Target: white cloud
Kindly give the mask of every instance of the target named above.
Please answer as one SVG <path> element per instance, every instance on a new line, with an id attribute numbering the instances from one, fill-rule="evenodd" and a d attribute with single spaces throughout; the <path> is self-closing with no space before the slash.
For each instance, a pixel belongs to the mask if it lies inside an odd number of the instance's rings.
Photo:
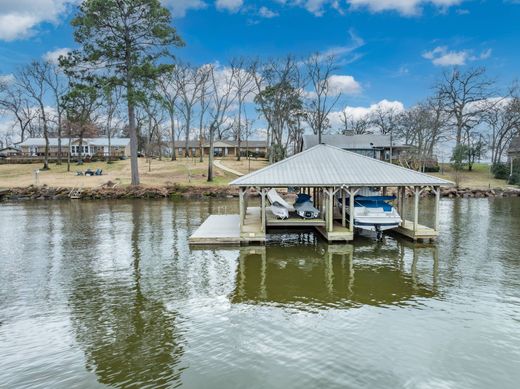
<path id="1" fill-rule="evenodd" d="M 243 0 L 216 0 L 215 4 L 217 9 L 222 10 L 224 10 L 233 13 L 238 12 L 240 8 L 241 8 L 243 4 Z"/>
<path id="2" fill-rule="evenodd" d="M 376 103 L 371 105 L 367 107 L 359 106 L 355 107 L 347 106 L 341 111 L 330 112 L 329 118 L 330 122 L 333 127 L 338 127 L 342 125 L 343 112 L 345 112 L 348 117 L 355 121 L 358 120 L 367 118 L 374 112 L 378 110 L 388 111 L 392 111 L 395 113 L 399 113 L 404 112 L 405 108 L 403 103 L 399 101 L 391 101 L 384 99 Z"/>
<path id="3" fill-rule="evenodd" d="M 439 46 L 430 51 L 423 53 L 423 58 L 431 60 L 434 65 L 441 66 L 454 66 L 465 65 L 469 55 L 468 51 L 464 50 L 460 51 L 449 51 L 446 46 Z"/>
<path id="4" fill-rule="evenodd" d="M 349 31 L 350 41 L 348 44 L 341 46 L 337 46 L 326 49 L 321 55 L 324 59 L 330 56 L 335 57 L 338 65 L 345 65 L 353 62 L 357 60 L 362 57 L 362 54 L 354 53 L 357 49 L 365 45 L 364 40 L 360 37 L 351 29 Z"/>
<path id="5" fill-rule="evenodd" d="M 264 6 L 262 6 L 259 10 L 258 15 L 264 18 L 273 18 L 278 16 L 280 15 L 276 12 Z"/>
<path id="6" fill-rule="evenodd" d="M 423 58 L 430 60 L 434 65 L 439 66 L 461 66 L 465 65 L 469 61 L 473 61 L 489 59 L 492 53 L 492 49 L 488 49 L 484 50 L 481 54 L 477 56 L 472 54 L 471 50 L 450 51 L 446 46 L 438 46 L 432 50 L 422 53 Z"/>
<path id="7" fill-rule="evenodd" d="M 333 75 L 328 78 L 328 83 L 331 94 L 332 95 L 336 96 L 340 94 L 356 94 L 361 92 L 361 85 L 355 80 L 353 76 L 347 75 Z"/>
<path id="8" fill-rule="evenodd" d="M 29 37 L 35 33 L 37 27 L 42 23 L 51 23 L 56 24 L 60 22 L 60 18 L 70 9 L 70 5 L 77 3 L 80 0 L 2 0 L 0 3 L 0 40 L 10 41 Z"/>
<path id="9" fill-rule="evenodd" d="M 161 0 L 164 6 L 168 7 L 170 9 L 171 13 L 174 18 L 181 18 L 185 16 L 187 11 L 191 9 L 196 10 L 203 9 L 207 7 L 207 3 L 202 0 Z"/>
<path id="10" fill-rule="evenodd" d="M 375 13 L 387 11 L 395 11 L 406 16 L 411 16 L 420 14 L 424 5 L 432 5 L 442 9 L 446 9 L 452 6 L 460 4 L 463 0 L 349 0 L 347 1 L 353 9 L 368 8 L 368 10 Z"/>
<path id="11" fill-rule="evenodd" d="M 67 56 L 67 54 L 72 50 L 69 48 L 59 48 L 54 50 L 46 52 L 42 57 L 43 60 L 54 64 L 58 64 L 59 62 L 59 58 L 62 56 Z"/>
<path id="12" fill-rule="evenodd" d="M 11 74 L 0 74 L 0 85 L 7 85 L 12 84 L 15 80 L 15 79 L 14 75 L 10 73 Z"/>

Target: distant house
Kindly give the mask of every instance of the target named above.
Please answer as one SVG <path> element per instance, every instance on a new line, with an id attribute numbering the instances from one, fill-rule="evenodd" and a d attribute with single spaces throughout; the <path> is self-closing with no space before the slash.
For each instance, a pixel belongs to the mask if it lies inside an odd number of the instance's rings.
<path id="1" fill-rule="evenodd" d="M 66 157 L 70 151 L 71 156 L 75 157 L 80 155 L 86 157 L 98 156 L 103 157 L 110 155 L 114 157 L 130 157 L 130 138 L 111 138 L 109 151 L 109 142 L 108 138 L 83 138 L 80 144 L 80 138 L 72 138 L 69 151 L 69 138 L 61 138 L 61 144 L 62 156 Z M 34 157 L 43 156 L 45 152 L 45 147 L 46 143 L 44 138 L 29 138 L 18 144 L 23 156 Z M 55 157 L 58 155 L 58 138 L 49 138 L 49 157 Z"/>
<path id="2" fill-rule="evenodd" d="M 241 155 L 245 155 L 249 154 L 254 156 L 265 157 L 267 153 L 267 145 L 266 141 L 252 140 L 242 140 L 240 147 Z M 218 157 L 237 156 L 238 154 L 238 142 L 233 140 L 214 140 L 214 155 Z M 188 155 L 191 157 L 196 157 L 200 156 L 200 141 L 196 140 L 190 140 L 188 143 Z M 185 150 L 185 140 L 176 140 L 176 154 L 180 156 L 186 155 Z M 209 142 L 203 141 L 202 146 L 204 156 L 205 155 L 209 155 L 210 151 L 210 147 Z"/>
<path id="3" fill-rule="evenodd" d="M 322 143 L 333 146 L 362 155 L 381 160 L 386 161 L 390 160 L 390 151 L 392 148 L 392 156 L 394 160 L 398 160 L 401 153 L 411 149 L 413 147 L 396 143 L 391 144 L 391 140 L 389 135 L 362 134 L 363 135 L 322 135 Z M 301 143 L 300 152 L 309 149 L 318 144 L 318 135 L 304 135 Z"/>
<path id="4" fill-rule="evenodd" d="M 520 159 L 520 136 L 516 136 L 518 137 L 513 138 L 510 144 L 508 151 L 508 155 L 511 160 L 514 159 Z"/>
<path id="5" fill-rule="evenodd" d="M 13 146 L 6 146 L 8 147 L 0 148 L 0 158 L 7 158 L 18 155 L 21 153 L 21 150 Z"/>

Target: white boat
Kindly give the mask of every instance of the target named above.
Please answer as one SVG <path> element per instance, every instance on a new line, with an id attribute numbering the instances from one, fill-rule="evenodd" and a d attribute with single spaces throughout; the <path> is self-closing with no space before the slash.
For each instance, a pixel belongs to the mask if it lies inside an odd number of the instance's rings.
<path id="1" fill-rule="evenodd" d="M 364 190 L 361 195 L 356 195 L 354 199 L 354 227 L 365 230 L 376 232 L 379 240 L 383 231 L 396 228 L 401 224 L 402 220 L 398 212 L 389 202 L 395 199 L 395 196 L 380 196 L 378 191 Z M 348 198 L 348 207 L 346 211 L 350 216 L 351 208 L 351 202 Z"/>
<path id="2" fill-rule="evenodd" d="M 280 219 L 287 219 L 289 216 L 289 212 L 295 211 L 294 207 L 285 201 L 278 193 L 273 187 L 267 193 L 267 197 L 271 205 L 270 209 L 273 213 L 276 216 Z"/>

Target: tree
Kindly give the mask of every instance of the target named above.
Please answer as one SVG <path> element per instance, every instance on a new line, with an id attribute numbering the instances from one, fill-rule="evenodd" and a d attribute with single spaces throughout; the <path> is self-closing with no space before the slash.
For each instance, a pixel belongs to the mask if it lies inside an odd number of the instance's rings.
<path id="1" fill-rule="evenodd" d="M 78 157 L 81 162 L 83 151 L 83 139 L 87 137 L 94 137 L 98 135 L 99 131 L 94 114 L 99 107 L 99 96 L 97 88 L 87 84 L 74 84 L 70 89 L 67 94 L 62 97 L 62 104 L 66 117 L 66 127 L 68 132 L 69 144 L 69 150 L 67 163 L 69 172 L 70 171 L 71 137 L 79 137 L 79 142 Z"/>
<path id="2" fill-rule="evenodd" d="M 18 73 L 16 77 L 18 86 L 26 92 L 30 98 L 39 109 L 39 114 L 42 126 L 43 126 L 43 134 L 45 141 L 44 164 L 42 170 L 49 170 L 49 116 L 46 104 L 46 99 L 48 92 L 48 85 L 46 80 L 51 70 L 48 63 L 34 61 L 22 68 Z"/>
<path id="3" fill-rule="evenodd" d="M 302 115 L 303 111 L 301 80 L 298 65 L 291 56 L 278 61 L 272 61 L 262 66 L 257 63 L 255 63 L 252 69 L 257 87 L 257 93 L 254 100 L 257 105 L 257 109 L 261 112 L 268 124 L 268 132 L 267 136 L 270 146 L 269 159 L 271 163 L 283 159 L 286 153 L 288 143 L 294 136 L 290 132 L 298 127 L 294 125 Z"/>
<path id="4" fill-rule="evenodd" d="M 251 94 L 256 90 L 255 86 L 253 76 L 249 70 L 245 60 L 242 58 L 238 58 L 231 61 L 231 70 L 233 77 L 233 85 L 236 91 L 237 97 L 237 108 L 238 114 L 235 138 L 237 142 L 237 161 L 240 161 L 241 157 L 242 124 L 242 112 L 244 108 L 244 102 L 250 94 Z"/>
<path id="5" fill-rule="evenodd" d="M 489 100 L 493 94 L 494 81 L 486 77 L 486 68 L 475 68 L 465 71 L 455 68 L 451 71 L 444 72 L 442 80 L 435 86 L 435 94 L 441 101 L 446 114 L 451 118 L 455 133 L 456 147 L 462 143 L 464 135 L 468 135 L 477 125 L 481 123 L 484 113 L 490 109 Z"/>
<path id="6" fill-rule="evenodd" d="M 306 71 L 308 80 L 312 88 L 306 109 L 306 118 L 308 123 L 315 135 L 318 135 L 318 143 L 321 143 L 322 134 L 329 126 L 328 115 L 339 99 L 342 93 L 336 93 L 332 90 L 330 81 L 333 71 L 337 69 L 336 61 L 334 56 L 326 56 L 316 53 L 308 58 L 305 62 Z"/>
<path id="7" fill-rule="evenodd" d="M 60 103 L 61 98 L 67 91 L 67 87 L 63 79 L 63 75 L 60 68 L 53 63 L 49 62 L 48 65 L 48 70 L 45 74 L 45 82 L 51 90 L 55 104 L 56 112 L 58 147 L 57 164 L 61 166 L 62 154 L 62 115 L 63 117 L 62 107 Z"/>
<path id="8" fill-rule="evenodd" d="M 167 112 L 170 122 L 171 150 L 172 148 L 171 160 L 176 161 L 176 133 L 175 124 L 177 119 L 176 116 L 176 105 L 179 94 L 176 82 L 172 70 L 163 74 L 158 80 L 157 98 Z"/>
<path id="9" fill-rule="evenodd" d="M 185 157 L 189 158 L 189 139 L 194 108 L 200 96 L 199 91 L 201 84 L 201 80 L 199 77 L 199 72 L 188 64 L 178 63 L 175 68 L 173 73 L 176 81 L 176 87 L 179 97 L 177 100 L 177 106 L 184 119 L 185 129 Z"/>
<path id="10" fill-rule="evenodd" d="M 104 128 L 105 135 L 107 136 L 108 142 L 108 152 L 106 156 L 106 162 L 111 163 L 112 152 L 111 141 L 116 129 L 114 123 L 118 118 L 118 113 L 121 97 L 121 88 L 118 87 L 109 83 L 103 85 L 102 92 L 102 105 L 104 114 L 106 118 Z"/>
<path id="11" fill-rule="evenodd" d="M 495 109 L 488 110 L 484 116 L 484 121 L 488 126 L 490 130 L 489 139 L 489 146 L 491 153 L 491 160 L 492 164 L 497 164 L 501 162 L 504 153 L 509 145 L 512 138 L 516 135 L 520 128 L 520 98 L 515 96 L 504 100 L 495 106 Z"/>
<path id="12" fill-rule="evenodd" d="M 210 99 L 210 75 L 211 67 L 206 65 L 202 66 L 197 70 L 200 81 L 199 98 L 199 108 L 200 106 L 199 115 L 199 162 L 203 162 L 203 156 L 204 152 L 203 148 L 204 134 L 204 120 L 207 109 L 208 110 Z"/>
<path id="13" fill-rule="evenodd" d="M 26 133 L 29 132 L 30 136 L 34 136 L 34 131 L 32 131 L 32 124 L 36 115 L 36 111 L 31 107 L 30 100 L 25 94 L 18 84 L 13 80 L 12 82 L 0 82 L 0 109 L 5 112 L 9 113 L 13 115 L 19 130 L 20 142 L 23 142 L 26 138 Z"/>
<path id="14" fill-rule="evenodd" d="M 73 52 L 66 61 L 62 61 L 62 66 L 81 77 L 84 71 L 88 79 L 94 81 L 100 78 L 110 79 L 125 89 L 128 114 L 128 131 L 130 136 L 132 185 L 139 185 L 137 132 L 136 121 L 136 107 L 141 97 L 141 88 L 144 83 L 157 79 L 159 75 L 171 68 L 163 59 L 172 57 L 170 48 L 184 44 L 171 25 L 172 20 L 170 12 L 162 6 L 159 0 L 85 0 L 80 6 L 77 14 L 71 22 L 74 29 L 74 39 L 82 48 Z"/>
<path id="15" fill-rule="evenodd" d="M 222 72 L 217 77 L 215 66 L 211 65 L 208 70 L 209 70 L 211 92 L 210 97 L 211 99 L 209 111 L 210 121 L 208 132 L 209 132 L 209 145 L 208 172 L 207 182 L 213 181 L 214 140 L 215 132 L 219 130 L 224 124 L 226 121 L 226 114 L 235 100 L 236 96 L 233 92 L 233 75 Z"/>
<path id="16" fill-rule="evenodd" d="M 356 117 L 352 114 L 350 114 L 345 110 L 341 112 L 340 119 L 343 125 L 341 132 L 344 135 L 350 135 L 348 134 L 356 135 L 360 135 L 369 133 L 370 124 L 370 120 L 368 115 Z"/>

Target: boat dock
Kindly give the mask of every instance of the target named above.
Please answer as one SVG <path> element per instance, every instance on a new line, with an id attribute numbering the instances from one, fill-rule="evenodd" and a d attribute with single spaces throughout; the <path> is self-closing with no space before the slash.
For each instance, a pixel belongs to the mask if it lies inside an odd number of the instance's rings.
<path id="1" fill-rule="evenodd" d="M 389 188 L 397 192 L 396 207 L 400 215 L 405 215 L 405 198 L 407 188 L 411 189 L 413 196 L 413 220 L 403 220 L 400 226 L 392 231 L 415 241 L 432 241 L 438 237 L 439 216 L 440 186 L 452 186 L 451 182 L 331 146 L 321 144 L 269 166 L 236 179 L 229 184 L 239 188 L 239 215 L 211 215 L 189 239 L 190 244 L 197 245 L 229 244 L 240 245 L 265 242 L 269 233 L 278 227 L 289 228 L 314 228 L 329 242 L 349 242 L 355 238 L 354 219 L 353 212 L 346 214 L 346 198 L 354 198 L 363 187 L 379 187 L 385 194 Z M 284 189 L 295 188 L 313 198 L 314 205 L 319 211 L 319 218 L 305 219 L 291 213 L 288 218 L 282 219 L 276 216 L 268 205 L 268 191 L 273 188 Z M 434 220 L 430 227 L 419 223 L 419 203 L 422 192 L 429 187 L 436 195 Z M 259 199 L 259 203 L 249 205 L 251 194 L 255 195 L 254 201 Z"/>

